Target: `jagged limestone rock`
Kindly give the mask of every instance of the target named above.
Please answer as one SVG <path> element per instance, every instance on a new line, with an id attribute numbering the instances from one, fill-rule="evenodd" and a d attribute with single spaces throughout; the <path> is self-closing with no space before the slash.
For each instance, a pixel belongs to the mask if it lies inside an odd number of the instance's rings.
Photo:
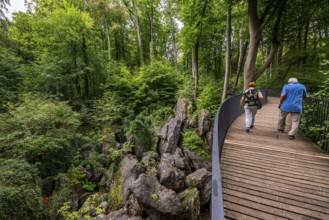
<path id="1" fill-rule="evenodd" d="M 160 183 L 168 188 L 173 190 L 177 192 L 181 191 L 185 186 L 185 180 L 186 176 L 184 171 L 177 168 L 175 164 L 175 160 L 173 155 L 168 153 L 163 153 L 161 159 L 159 166 L 160 182 Z"/>
<path id="2" fill-rule="evenodd" d="M 179 215 L 182 211 L 182 207 L 180 203 L 180 200 L 177 194 L 172 190 L 162 186 L 156 178 L 149 176 L 145 174 L 141 174 L 137 180 L 133 182 L 132 187 L 133 192 L 139 202 L 146 206 L 143 207 L 149 207 L 159 212 L 164 214 Z"/>
<path id="3" fill-rule="evenodd" d="M 180 219 L 193 220 L 197 220 L 200 214 L 200 199 L 199 192 L 197 188 L 190 188 L 185 190 L 179 194 L 180 199 L 183 209 L 183 214 L 182 214 Z"/>

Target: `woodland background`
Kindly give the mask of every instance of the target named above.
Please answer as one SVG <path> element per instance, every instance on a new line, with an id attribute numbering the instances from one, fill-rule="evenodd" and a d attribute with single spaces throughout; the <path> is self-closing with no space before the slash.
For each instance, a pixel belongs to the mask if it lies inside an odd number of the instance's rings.
<path id="1" fill-rule="evenodd" d="M 0 189 L 0 219 L 55 219 L 60 215 L 68 219 L 73 212 L 65 212 L 75 187 L 80 186 L 86 192 L 96 192 L 101 190 L 101 186 L 87 180 L 77 167 L 101 171 L 111 169 L 115 170 L 114 161 L 130 150 L 128 146 L 118 149 L 115 143 L 124 143 L 129 135 L 136 135 L 145 151 L 153 151 L 152 130 L 161 126 L 173 116 L 173 109 L 179 97 L 193 101 L 191 121 L 197 121 L 202 109 L 207 109 L 213 117 L 221 101 L 234 94 L 241 93 L 249 81 L 256 81 L 259 88 L 281 89 L 289 77 L 295 77 L 306 86 L 311 96 L 328 99 L 329 89 L 329 0 L 262 0 L 50 0 L 25 0 L 29 11 L 15 13 L 10 21 L 5 15 L 6 7 L 10 4 L 10 0 L 0 0 Z M 47 188 L 47 181 L 56 179 L 63 183 L 57 190 Z M 183 140 L 192 144 L 197 142 L 198 136 L 189 131 Z M 110 145 L 110 154 L 104 155 L 101 150 L 105 139 Z M 119 199 L 111 206 L 113 210 L 120 207 Z M 109 195 L 118 197 L 117 192 L 110 191 Z"/>

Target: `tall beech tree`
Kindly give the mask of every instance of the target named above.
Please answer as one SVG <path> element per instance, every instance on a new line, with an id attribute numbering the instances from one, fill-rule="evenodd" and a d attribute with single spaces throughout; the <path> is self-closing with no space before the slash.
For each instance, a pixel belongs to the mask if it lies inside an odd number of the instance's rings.
<path id="1" fill-rule="evenodd" d="M 199 52 L 204 21 L 207 14 L 206 13 L 209 6 L 210 0 L 190 0 L 183 3 L 182 15 L 184 24 L 184 27 L 182 31 L 183 36 L 183 40 L 187 48 L 191 49 L 192 59 L 192 75 L 194 79 L 194 100 L 196 100 L 198 92 L 199 74 Z"/>
<path id="2" fill-rule="evenodd" d="M 248 15 L 249 33 L 250 35 L 248 52 L 244 68 L 244 88 L 246 89 L 249 82 L 257 80 L 260 76 L 266 69 L 271 63 L 277 50 L 279 45 L 279 41 L 278 36 L 281 19 L 287 0 L 268 0 L 259 17 L 258 12 L 258 0 L 248 0 Z M 262 33 L 274 16 L 276 18 L 275 23 L 272 30 L 272 44 L 271 51 L 264 64 L 259 70 L 255 71 L 255 66 L 258 49 L 262 38 Z"/>
<path id="3" fill-rule="evenodd" d="M 226 99 L 228 88 L 228 84 L 231 71 L 231 15 L 232 7 L 230 1 L 228 5 L 227 16 L 227 20 L 226 39 L 226 62 L 225 71 L 224 86 L 222 96 L 222 102 Z"/>
<path id="4" fill-rule="evenodd" d="M 126 0 L 124 2 L 130 14 L 130 18 L 134 25 L 136 29 L 138 46 L 139 58 L 140 65 L 142 66 L 144 62 L 143 48 L 142 41 L 142 37 L 140 21 L 137 4 L 135 0 L 130 1 L 126 1 Z"/>

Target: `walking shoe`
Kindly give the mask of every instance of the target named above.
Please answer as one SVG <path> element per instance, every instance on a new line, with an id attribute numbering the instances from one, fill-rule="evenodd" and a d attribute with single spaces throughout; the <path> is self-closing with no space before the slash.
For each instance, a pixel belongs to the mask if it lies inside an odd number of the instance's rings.
<path id="1" fill-rule="evenodd" d="M 289 139 L 292 140 L 296 139 L 295 138 L 295 136 L 293 135 L 289 135 Z"/>
<path id="2" fill-rule="evenodd" d="M 250 128 L 251 129 L 255 126 L 253 125 L 251 125 Z"/>
<path id="3" fill-rule="evenodd" d="M 248 133 L 250 132 L 250 128 L 246 128 L 245 132 L 246 130 L 246 133 Z"/>

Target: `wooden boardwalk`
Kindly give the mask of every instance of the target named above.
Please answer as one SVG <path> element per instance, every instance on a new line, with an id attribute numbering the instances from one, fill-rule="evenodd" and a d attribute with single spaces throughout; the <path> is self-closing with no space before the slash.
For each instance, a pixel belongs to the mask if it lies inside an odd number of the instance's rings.
<path id="1" fill-rule="evenodd" d="M 318 219 L 329 220 L 329 156 L 321 153 L 315 146 L 300 134 L 297 135 L 295 140 L 289 140 L 287 131 L 290 126 L 288 125 L 284 133 L 280 133 L 278 138 L 276 138 L 276 130 L 279 111 L 277 107 L 278 99 L 271 97 L 267 105 L 257 112 L 255 126 L 250 133 L 245 133 L 245 115 L 243 114 L 237 118 L 230 128 L 226 137 L 223 149 L 221 162 L 225 217 L 227 219 L 267 219 L 271 220 L 280 219 Z"/>

